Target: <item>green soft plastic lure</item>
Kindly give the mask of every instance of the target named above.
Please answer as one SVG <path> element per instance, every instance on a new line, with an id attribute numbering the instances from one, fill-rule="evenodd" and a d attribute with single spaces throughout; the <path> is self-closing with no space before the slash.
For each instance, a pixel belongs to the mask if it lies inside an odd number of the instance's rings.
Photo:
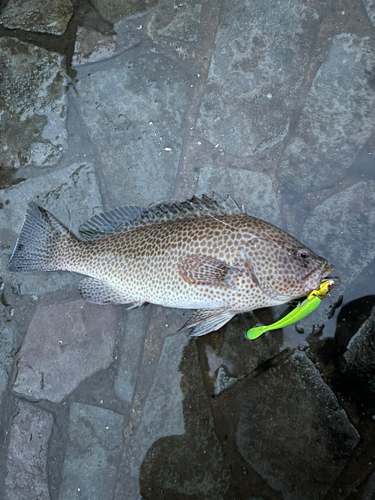
<path id="1" fill-rule="evenodd" d="M 247 331 L 247 338 L 251 340 L 256 339 L 265 332 L 285 327 L 297 322 L 308 315 L 320 305 L 321 301 L 335 285 L 335 280 L 333 279 L 322 282 L 317 290 L 313 290 L 303 302 L 284 317 L 278 321 L 270 325 L 266 326 L 254 327 Z"/>

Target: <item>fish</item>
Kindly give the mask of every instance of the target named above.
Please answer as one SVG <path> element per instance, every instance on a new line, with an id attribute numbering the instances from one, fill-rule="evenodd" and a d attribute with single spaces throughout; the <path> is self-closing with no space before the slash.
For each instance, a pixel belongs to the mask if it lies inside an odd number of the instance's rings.
<path id="1" fill-rule="evenodd" d="M 79 293 L 85 300 L 98 304 L 127 304 L 129 309 L 150 303 L 169 307 L 196 310 L 181 329 L 190 329 L 191 336 L 200 336 L 219 329 L 239 313 L 282 304 L 305 296 L 323 282 L 335 267 L 286 232 L 270 223 L 249 215 L 229 195 L 225 200 L 215 193 L 210 197 L 205 195 L 178 203 L 162 203 L 146 208 L 135 206 L 125 206 L 95 216 L 79 227 L 78 238 L 50 213 L 33 202 L 29 203 L 24 222 L 7 267 L 11 272 L 68 271 L 86 276 L 79 284 Z"/>

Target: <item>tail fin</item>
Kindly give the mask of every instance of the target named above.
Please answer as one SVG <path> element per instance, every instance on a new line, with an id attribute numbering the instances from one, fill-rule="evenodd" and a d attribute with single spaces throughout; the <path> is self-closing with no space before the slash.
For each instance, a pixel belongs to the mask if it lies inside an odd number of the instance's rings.
<path id="1" fill-rule="evenodd" d="M 63 270 L 59 262 L 62 249 L 62 245 L 66 245 L 67 240 L 77 239 L 59 221 L 46 210 L 32 202 L 28 204 L 28 208 L 20 234 L 8 264 L 8 269 L 13 272 L 26 272 Z"/>

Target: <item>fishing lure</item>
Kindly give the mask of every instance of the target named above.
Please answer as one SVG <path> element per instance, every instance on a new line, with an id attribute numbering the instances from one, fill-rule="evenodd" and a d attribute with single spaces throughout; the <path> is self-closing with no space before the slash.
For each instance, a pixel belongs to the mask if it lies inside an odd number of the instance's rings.
<path id="1" fill-rule="evenodd" d="M 304 301 L 283 318 L 273 324 L 252 328 L 247 331 L 247 338 L 251 340 L 255 339 L 267 331 L 278 329 L 288 326 L 302 319 L 308 315 L 320 305 L 321 301 L 336 284 L 336 280 L 330 279 L 321 283 L 318 289 L 312 291 Z"/>

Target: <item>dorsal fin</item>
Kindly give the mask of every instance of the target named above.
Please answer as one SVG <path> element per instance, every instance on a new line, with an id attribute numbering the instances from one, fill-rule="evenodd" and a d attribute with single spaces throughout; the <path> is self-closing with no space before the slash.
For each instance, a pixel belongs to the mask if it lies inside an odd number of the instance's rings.
<path id="1" fill-rule="evenodd" d="M 83 240 L 89 241 L 111 234 L 122 231 L 130 226 L 132 221 L 138 218 L 139 216 L 145 209 L 138 206 L 125 206 L 103 213 L 96 215 L 80 226 L 79 233 Z"/>
<path id="2" fill-rule="evenodd" d="M 147 208 L 143 208 L 135 206 L 123 207 L 95 216 L 85 223 L 79 228 L 79 232 L 82 238 L 86 240 L 92 240 L 128 229 L 150 224 L 180 219 L 208 216 L 236 215 L 245 213 L 244 207 L 241 209 L 229 194 L 225 201 L 214 192 L 211 199 L 203 194 L 201 198 L 193 197 L 192 199 L 178 203 L 161 203 Z"/>

